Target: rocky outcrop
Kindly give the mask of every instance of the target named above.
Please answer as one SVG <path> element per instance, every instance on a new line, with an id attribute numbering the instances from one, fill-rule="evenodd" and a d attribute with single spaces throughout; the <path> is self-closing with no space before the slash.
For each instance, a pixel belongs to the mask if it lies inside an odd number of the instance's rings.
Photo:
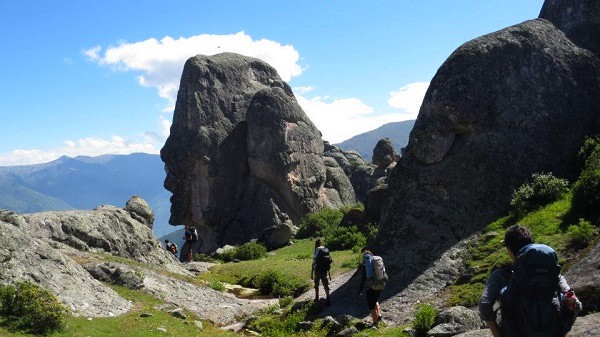
<path id="1" fill-rule="evenodd" d="M 571 266 L 565 274 L 566 279 L 569 280 L 570 286 L 574 288 L 578 297 L 579 297 L 583 304 L 583 313 L 600 311 L 600 285 L 598 281 L 600 278 L 600 242 L 598 242 L 586 255 Z"/>
<path id="2" fill-rule="evenodd" d="M 237 244 L 261 237 L 266 229 L 293 226 L 304 213 L 317 211 L 327 206 L 335 207 L 354 202 L 354 195 L 335 188 L 348 185 L 347 178 L 339 175 L 334 168 L 325 166 L 322 155 L 323 143 L 319 132 L 298 105 L 289 86 L 279 78 L 275 70 L 263 61 L 235 54 L 226 53 L 208 57 L 198 55 L 187 60 L 182 76 L 170 135 L 160 154 L 168 170 L 164 186 L 173 193 L 170 223 L 174 225 L 187 224 L 198 228 L 200 239 L 195 251 L 210 252 L 224 244 Z"/>
<path id="3" fill-rule="evenodd" d="M 378 141 L 378 142 L 373 150 L 373 154 L 372 159 L 373 163 L 378 167 L 382 167 L 387 168 L 391 164 L 396 161 L 396 154 L 394 150 L 393 144 L 389 138 L 385 138 Z"/>
<path id="4" fill-rule="evenodd" d="M 450 247 L 507 211 L 512 191 L 535 172 L 551 172 L 558 177 L 576 178 L 576 156 L 585 136 L 597 132 L 600 113 L 600 61 L 590 52 L 575 45 L 548 21 L 536 19 L 467 42 L 455 51 L 439 69 L 426 94 L 404 155 L 392 173 L 389 183 L 391 197 L 379 231 L 377 246 L 384 250 L 392 270 L 402 271 L 407 283 L 421 273 L 424 265 L 436 260 Z M 399 283 L 399 289 L 407 285 Z"/>
<path id="5" fill-rule="evenodd" d="M 558 28 L 563 31 L 570 40 L 582 48 L 588 49 L 600 57 L 600 2 L 593 0 L 546 0 L 541 10 L 539 17 L 550 21 Z"/>
<path id="6" fill-rule="evenodd" d="M 75 316 L 94 317 L 108 317 L 123 314 L 129 310 L 131 304 L 112 290 L 90 276 L 88 272 L 70 258 L 54 247 L 52 243 L 39 236 L 37 232 L 28 227 L 24 218 L 12 212 L 1 210 L 0 215 L 0 256 L 0 284 L 10 284 L 16 282 L 32 282 L 37 284 L 56 295 L 61 302 L 70 309 Z"/>
<path id="7" fill-rule="evenodd" d="M 146 225 L 151 229 L 153 228 L 154 218 L 154 212 L 147 202 L 143 199 L 136 195 L 135 195 L 126 202 L 125 210 L 130 213 L 131 217 L 140 222 Z"/>

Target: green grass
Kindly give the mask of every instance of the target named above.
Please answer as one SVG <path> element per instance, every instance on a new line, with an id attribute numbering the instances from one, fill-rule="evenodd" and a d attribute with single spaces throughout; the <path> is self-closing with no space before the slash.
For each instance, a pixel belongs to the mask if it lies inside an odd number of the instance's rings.
<path id="1" fill-rule="evenodd" d="M 502 243 L 504 236 L 505 229 L 514 224 L 518 223 L 531 229 L 536 242 L 546 244 L 554 248 L 559 256 L 559 264 L 568 266 L 573 258 L 581 249 L 569 245 L 570 239 L 567 229 L 571 225 L 575 225 L 580 222 L 571 212 L 571 203 L 572 193 L 567 193 L 561 199 L 533 212 L 528 213 L 524 217 L 517 219 L 509 216 L 501 218 L 486 227 L 479 241 L 469 252 L 470 257 L 467 263 L 467 267 L 474 271 L 472 275 L 459 279 L 449 290 L 449 304 L 471 306 L 476 304 L 487 279 L 492 271 L 496 268 L 511 263 L 508 253 Z"/>
<path id="2" fill-rule="evenodd" d="M 126 299 L 132 301 L 133 307 L 128 313 L 117 317 L 107 318 L 93 318 L 93 319 L 70 317 L 66 319 L 66 328 L 62 331 L 46 335 L 50 337 L 79 337 L 83 336 L 102 337 L 134 337 L 175 336 L 179 337 L 206 336 L 240 336 L 234 333 L 224 331 L 189 312 L 185 312 L 187 316 L 186 320 L 176 318 L 165 311 L 154 308 L 156 305 L 163 304 L 163 302 L 142 291 L 129 289 L 118 286 L 110 286 Z M 0 328 L 0 336 L 6 337 L 33 336 Z M 194 320 L 200 320 L 205 328 L 202 333 L 194 324 Z M 153 317 L 140 318 L 141 313 L 149 313 Z M 163 327 L 168 332 L 157 331 L 157 327 Z"/>
<path id="3" fill-rule="evenodd" d="M 256 277 L 260 272 L 270 269 L 276 270 L 288 277 L 294 277 L 300 279 L 310 280 L 310 276 L 312 259 L 312 253 L 314 249 L 314 241 L 309 239 L 298 240 L 295 244 L 270 252 L 266 257 L 257 260 L 243 261 L 236 263 L 226 263 L 214 266 L 210 270 L 210 272 L 198 276 L 199 279 L 211 282 L 218 281 L 233 284 L 239 284 L 246 280 Z M 331 254 L 334 261 L 331 271 L 332 277 L 345 271 L 352 269 L 351 266 L 355 266 L 355 262 L 359 253 L 354 253 L 350 250 L 334 251 Z"/>

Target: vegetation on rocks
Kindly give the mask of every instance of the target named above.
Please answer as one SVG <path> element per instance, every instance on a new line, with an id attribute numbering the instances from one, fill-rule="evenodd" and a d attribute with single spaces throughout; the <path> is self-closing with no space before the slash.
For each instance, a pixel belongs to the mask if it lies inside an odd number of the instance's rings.
<path id="1" fill-rule="evenodd" d="M 0 324 L 7 327 L 11 330 L 18 330 L 36 334 L 45 334 L 63 329 L 65 322 L 66 315 L 68 311 L 57 299 L 53 294 L 35 284 L 27 282 L 18 282 L 13 285 L 9 285 L 0 287 Z"/>
<path id="2" fill-rule="evenodd" d="M 413 327 L 418 333 L 423 333 L 429 330 L 433 325 L 435 321 L 436 313 L 435 309 L 432 305 L 428 304 L 420 304 L 415 311 L 414 315 L 415 319 L 413 322 Z"/>
<path id="3" fill-rule="evenodd" d="M 235 260 L 242 261 L 258 259 L 266 256 L 267 252 L 267 248 L 263 245 L 259 243 L 253 242 L 248 242 L 229 250 L 224 251 L 222 254 L 218 255 L 220 259 L 226 262 L 230 262 Z"/>

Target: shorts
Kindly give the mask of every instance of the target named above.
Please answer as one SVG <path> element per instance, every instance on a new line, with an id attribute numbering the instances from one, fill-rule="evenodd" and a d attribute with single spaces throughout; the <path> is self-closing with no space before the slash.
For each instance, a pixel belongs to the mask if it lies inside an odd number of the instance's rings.
<path id="1" fill-rule="evenodd" d="M 370 288 L 369 287 L 366 291 L 366 295 L 368 307 L 371 310 L 375 309 L 378 299 L 381 294 L 382 290 L 374 290 Z"/>
<path id="2" fill-rule="evenodd" d="M 324 289 L 329 290 L 329 281 L 327 275 L 327 271 L 319 271 L 315 270 L 314 273 L 314 287 L 318 289 L 320 282 L 322 282 Z"/>

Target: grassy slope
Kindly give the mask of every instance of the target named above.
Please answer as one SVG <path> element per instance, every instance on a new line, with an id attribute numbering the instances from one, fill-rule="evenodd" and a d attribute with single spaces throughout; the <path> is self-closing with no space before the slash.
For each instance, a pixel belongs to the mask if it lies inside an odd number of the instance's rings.
<path id="1" fill-rule="evenodd" d="M 200 275 L 199 278 L 210 282 L 219 281 L 233 284 L 237 284 L 241 279 L 248 279 L 259 274 L 264 270 L 273 269 L 278 271 L 287 276 L 310 281 L 310 274 L 312 257 L 312 253 L 314 249 L 314 241 L 306 239 L 304 240 L 298 240 L 295 244 L 273 251 L 265 258 L 259 260 L 243 261 L 236 263 L 228 263 L 215 266 L 211 268 L 209 273 Z M 349 250 L 343 251 L 332 251 L 331 255 L 334 261 L 331 271 L 332 276 L 348 270 L 357 267 L 360 257 L 360 253 L 353 253 Z"/>
<path id="2" fill-rule="evenodd" d="M 489 274 L 496 268 L 510 263 L 510 259 L 502 242 L 505 229 L 514 224 L 519 223 L 531 229 L 536 242 L 546 244 L 554 248 L 559 256 L 559 263 L 565 267 L 569 266 L 577 256 L 581 249 L 569 245 L 569 237 L 566 232 L 569 225 L 575 225 L 579 221 L 570 213 L 572 196 L 570 192 L 561 199 L 527 215 L 520 219 L 516 219 L 509 217 L 504 217 L 492 223 L 485 228 L 478 244 L 470 250 L 470 258 L 467 262 L 473 273 L 457 281 L 457 284 L 451 287 L 449 305 L 476 306 Z"/>

